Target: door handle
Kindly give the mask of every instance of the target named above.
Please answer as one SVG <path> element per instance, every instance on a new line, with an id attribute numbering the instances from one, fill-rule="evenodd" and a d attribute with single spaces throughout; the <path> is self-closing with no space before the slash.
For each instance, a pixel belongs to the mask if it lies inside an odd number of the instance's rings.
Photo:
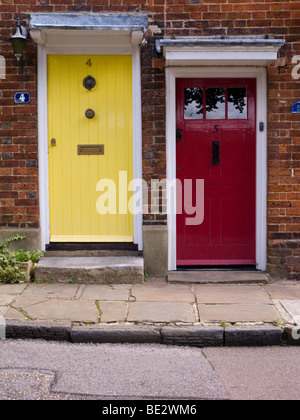
<path id="1" fill-rule="evenodd" d="M 217 165 L 220 164 L 220 146 L 219 141 L 213 141 L 212 144 L 212 163 L 213 165 Z"/>
<path id="2" fill-rule="evenodd" d="M 177 128 L 176 131 L 176 141 L 180 141 L 182 138 L 182 130 L 181 128 Z"/>

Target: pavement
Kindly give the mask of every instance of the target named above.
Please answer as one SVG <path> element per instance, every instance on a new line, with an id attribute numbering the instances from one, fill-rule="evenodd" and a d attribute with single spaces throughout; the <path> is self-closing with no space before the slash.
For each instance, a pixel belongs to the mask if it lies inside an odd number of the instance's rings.
<path id="1" fill-rule="evenodd" d="M 155 343 L 201 347 L 218 346 L 300 345 L 300 282 L 285 281 L 266 284 L 171 284 L 162 279 L 149 279 L 143 284 L 112 284 L 108 285 L 96 284 L 36 283 L 8 284 L 0 284 L 0 338 L 34 338 L 75 342 L 116 343 Z"/>

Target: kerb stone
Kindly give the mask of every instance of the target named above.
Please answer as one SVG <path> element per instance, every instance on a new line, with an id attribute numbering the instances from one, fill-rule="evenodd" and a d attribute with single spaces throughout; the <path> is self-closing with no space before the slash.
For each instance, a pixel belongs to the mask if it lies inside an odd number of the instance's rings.
<path id="1" fill-rule="evenodd" d="M 186 328 L 163 327 L 161 331 L 162 339 L 162 344 L 177 345 L 189 346 L 200 347 L 208 347 L 223 346 L 223 331 L 224 331 L 222 327 L 184 327 Z"/>
<path id="2" fill-rule="evenodd" d="M 17 339 L 38 339 L 60 341 L 71 341 L 71 335 L 70 337 L 71 327 L 71 323 L 44 322 L 42 323 L 34 322 L 30 321 L 26 322 L 12 321 L 6 321 L 6 338 Z"/>
<path id="3" fill-rule="evenodd" d="M 109 327 L 74 327 L 71 332 L 71 341 L 75 343 L 161 343 L 160 329 L 151 328 L 127 327 L 117 327 L 111 326 Z"/>
<path id="4" fill-rule="evenodd" d="M 282 332 L 281 328 L 277 327 L 259 326 L 246 326 L 244 327 L 227 327 L 225 330 L 225 346 L 263 346 L 282 345 Z"/>

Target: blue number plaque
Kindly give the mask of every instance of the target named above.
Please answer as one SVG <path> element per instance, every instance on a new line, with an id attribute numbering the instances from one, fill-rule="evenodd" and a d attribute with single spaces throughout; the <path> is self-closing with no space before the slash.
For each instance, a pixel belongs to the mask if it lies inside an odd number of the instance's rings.
<path id="1" fill-rule="evenodd" d="M 300 102 L 296 102 L 292 107 L 292 113 L 300 114 Z"/>
<path id="2" fill-rule="evenodd" d="M 26 92 L 18 92 L 20 93 L 15 93 L 14 98 L 15 103 L 17 104 L 21 104 L 30 103 L 30 98 L 31 100 L 30 93 Z"/>

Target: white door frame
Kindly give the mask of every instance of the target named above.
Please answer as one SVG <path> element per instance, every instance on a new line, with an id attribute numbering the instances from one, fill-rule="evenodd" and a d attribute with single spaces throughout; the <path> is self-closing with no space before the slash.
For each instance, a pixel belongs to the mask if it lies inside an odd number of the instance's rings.
<path id="1" fill-rule="evenodd" d="M 48 120 L 47 97 L 47 54 L 110 54 L 117 55 L 126 54 L 132 56 L 132 82 L 133 124 L 133 175 L 134 179 L 142 179 L 142 133 L 141 110 L 141 78 L 140 49 L 139 45 L 135 44 L 123 46 L 114 45 L 108 48 L 107 46 L 101 47 L 101 43 L 97 45 L 88 46 L 88 39 L 85 39 L 86 45 L 82 46 L 74 45 L 63 45 L 58 42 L 51 45 L 38 44 L 38 91 L 37 95 L 38 101 L 38 133 L 39 163 L 39 196 L 40 216 L 41 238 L 41 247 L 43 251 L 50 242 L 50 225 L 49 202 L 48 157 Z M 142 225 L 143 219 L 142 214 L 138 211 L 134 211 L 134 243 L 138 245 L 139 250 L 143 250 L 143 244 Z"/>
<path id="2" fill-rule="evenodd" d="M 255 78 L 257 83 L 256 130 L 256 268 L 260 270 L 266 270 L 267 256 L 267 72 L 265 67 L 167 67 L 166 72 L 166 140 L 167 164 L 167 178 L 170 182 L 176 178 L 176 78 Z M 168 270 L 176 270 L 176 188 L 170 189 L 168 219 Z M 260 123 L 264 123 L 264 129 L 260 132 Z"/>

